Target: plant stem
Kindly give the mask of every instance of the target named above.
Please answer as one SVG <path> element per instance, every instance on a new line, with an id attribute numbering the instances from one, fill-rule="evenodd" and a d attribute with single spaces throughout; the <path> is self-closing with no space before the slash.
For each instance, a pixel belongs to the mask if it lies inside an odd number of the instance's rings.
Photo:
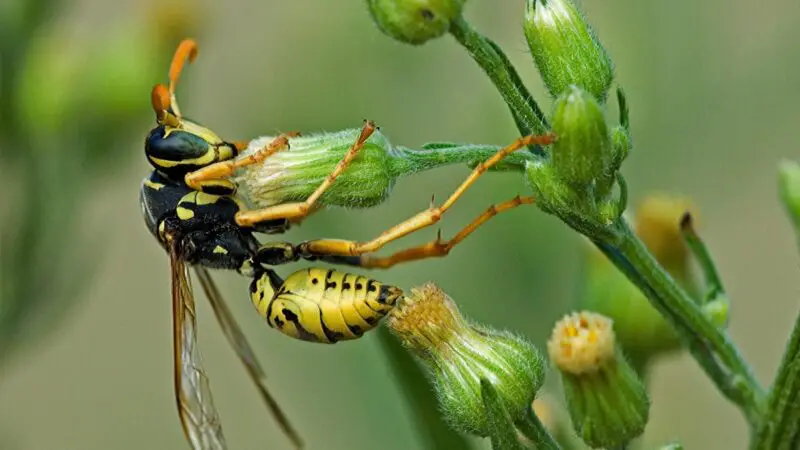
<path id="1" fill-rule="evenodd" d="M 532 408 L 529 408 L 523 419 L 516 424 L 519 431 L 529 440 L 534 443 L 536 450 L 561 450 L 560 446 L 549 432 L 544 426 L 536 415 Z"/>
<path id="2" fill-rule="evenodd" d="M 546 118 L 533 97 L 522 82 L 518 74 L 506 56 L 496 44 L 475 30 L 462 18 L 458 18 L 451 23 L 450 32 L 454 37 L 469 53 L 490 78 L 509 107 L 519 130 L 523 135 L 538 134 L 544 134 L 549 128 Z"/>
<path id="3" fill-rule="evenodd" d="M 395 177 L 430 170 L 437 167 L 459 163 L 478 163 L 486 160 L 493 156 L 504 147 L 491 145 L 461 144 L 447 145 L 443 143 L 421 149 L 415 149 L 399 146 L 394 147 L 394 151 L 403 157 L 391 158 L 390 163 L 390 173 Z M 523 172 L 526 162 L 534 160 L 535 156 L 522 152 L 515 152 L 505 157 L 503 161 L 497 165 L 500 167 Z"/>
<path id="4" fill-rule="evenodd" d="M 791 336 L 771 390 L 766 410 L 757 433 L 750 446 L 751 450 L 791 449 L 800 447 L 800 314 L 798 314 Z"/>
<path id="5" fill-rule="evenodd" d="M 750 367 L 743 359 L 725 331 L 717 327 L 690 297 L 656 261 L 622 217 L 613 225 L 618 233 L 618 241 L 613 243 L 594 241 L 600 250 L 644 293 L 651 303 L 673 326 L 688 346 L 693 356 L 725 396 L 741 408 L 752 428 L 759 424 L 765 393 L 755 378 Z"/>

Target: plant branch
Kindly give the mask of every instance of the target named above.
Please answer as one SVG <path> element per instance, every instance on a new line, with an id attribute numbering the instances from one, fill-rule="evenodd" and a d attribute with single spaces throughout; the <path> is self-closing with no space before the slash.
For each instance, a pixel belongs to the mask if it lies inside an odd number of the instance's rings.
<path id="1" fill-rule="evenodd" d="M 469 53 L 490 78 L 507 104 L 521 133 L 525 135 L 546 133 L 549 128 L 546 118 L 531 94 L 523 84 L 517 72 L 499 46 L 475 30 L 462 18 L 458 18 L 451 23 L 450 32 L 454 37 Z"/>
<path id="2" fill-rule="evenodd" d="M 644 293 L 651 303 L 673 326 L 688 346 L 693 356 L 725 396 L 740 407 L 751 426 L 755 427 L 759 422 L 765 394 L 752 372 L 725 331 L 717 327 L 689 296 L 656 261 L 623 219 L 619 219 L 614 226 L 618 232 L 619 241 L 612 244 L 606 242 L 594 241 L 599 249 Z"/>
<path id="3" fill-rule="evenodd" d="M 785 449 L 796 448 L 800 445 L 800 314 L 798 314 L 791 336 L 771 390 L 765 414 L 750 448 L 754 450 Z"/>

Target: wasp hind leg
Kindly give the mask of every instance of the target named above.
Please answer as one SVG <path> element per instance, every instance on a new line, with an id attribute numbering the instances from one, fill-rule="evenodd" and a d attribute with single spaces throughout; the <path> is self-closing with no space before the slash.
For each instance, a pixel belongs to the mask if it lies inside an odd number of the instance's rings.
<path id="1" fill-rule="evenodd" d="M 348 256 L 305 253 L 312 257 L 303 256 L 307 259 L 316 259 L 335 264 L 341 264 L 369 268 L 387 269 L 398 264 L 430 258 L 446 256 L 454 246 L 460 243 L 482 225 L 496 215 L 522 205 L 535 203 L 534 197 L 528 196 L 516 196 L 510 200 L 490 206 L 485 211 L 457 233 L 453 238 L 443 242 L 439 231 L 436 239 L 427 243 L 402 250 L 386 257 L 378 256 L 369 253 L 356 256 Z M 313 243 L 316 249 L 320 248 L 320 241 L 311 241 L 305 244 L 301 244 L 302 251 L 309 252 L 302 247 Z M 334 241 L 338 244 L 349 241 Z"/>
<path id="2" fill-rule="evenodd" d="M 354 256 L 375 252 L 387 244 L 402 237 L 437 223 L 445 213 L 483 173 L 511 153 L 532 144 L 546 145 L 553 142 L 553 135 L 529 136 L 517 140 L 474 168 L 472 172 L 466 179 L 440 207 L 432 206 L 427 209 L 391 228 L 372 240 L 363 242 L 329 239 L 311 240 L 300 245 L 301 253 L 316 255 L 331 255 Z M 478 226 L 497 213 L 492 211 L 499 209 L 505 210 L 523 203 L 531 203 L 534 199 L 527 197 L 519 197 L 510 201 L 493 206 L 466 228 L 468 235 Z M 434 241 L 424 249 L 417 247 L 408 250 L 409 253 L 403 256 L 407 260 L 419 259 L 424 257 L 441 256 L 450 249 L 444 249 Z M 380 259 L 374 259 L 374 264 L 379 264 Z"/>
<path id="3" fill-rule="evenodd" d="M 300 221 L 315 210 L 315 204 L 319 199 L 333 184 L 337 177 L 343 173 L 362 148 L 367 140 L 377 128 L 374 122 L 367 120 L 364 125 L 358 138 L 335 168 L 308 198 L 303 202 L 281 204 L 257 210 L 241 211 L 236 215 L 236 221 L 241 226 L 250 227 L 261 222 L 279 219 L 285 219 L 295 222 Z"/>

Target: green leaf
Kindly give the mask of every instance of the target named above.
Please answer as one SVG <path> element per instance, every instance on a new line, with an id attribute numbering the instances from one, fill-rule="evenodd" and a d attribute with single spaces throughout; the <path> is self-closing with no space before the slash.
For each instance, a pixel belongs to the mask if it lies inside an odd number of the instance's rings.
<path id="1" fill-rule="evenodd" d="M 472 447 L 470 443 L 465 437 L 451 429 L 447 425 L 442 419 L 438 409 L 437 400 L 423 371 L 414 359 L 386 327 L 380 327 L 377 333 L 394 375 L 403 392 L 409 407 L 414 412 L 413 417 L 416 427 L 423 439 L 424 448 L 433 450 L 446 448 L 451 449 L 468 449 Z"/>
<path id="2" fill-rule="evenodd" d="M 481 379 L 481 391 L 486 410 L 489 433 L 493 449 L 498 450 L 508 450 L 525 449 L 526 447 L 521 444 L 518 438 L 516 429 L 511 419 L 509 414 L 504 407 L 496 391 L 491 383 L 485 379 Z"/>

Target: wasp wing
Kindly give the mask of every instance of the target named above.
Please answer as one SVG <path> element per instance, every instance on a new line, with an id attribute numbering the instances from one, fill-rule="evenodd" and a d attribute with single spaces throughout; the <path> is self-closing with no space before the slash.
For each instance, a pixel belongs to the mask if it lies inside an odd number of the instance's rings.
<path id="1" fill-rule="evenodd" d="M 173 318 L 174 378 L 176 400 L 181 422 L 186 436 L 195 450 L 223 450 L 227 448 L 223 434 L 218 413 L 213 403 L 208 379 L 203 368 L 197 341 L 197 331 L 194 299 L 187 268 L 179 253 L 177 245 L 174 241 L 169 247 L 172 284 Z"/>
<path id="2" fill-rule="evenodd" d="M 264 402 L 284 434 L 288 437 L 298 450 L 303 447 L 302 440 L 277 402 L 270 392 L 267 386 L 266 374 L 258 362 L 252 349 L 223 299 L 221 294 L 207 269 L 196 265 L 195 270 L 202 287 L 210 303 L 224 333 L 245 367 L 250 377 L 257 387 Z"/>

